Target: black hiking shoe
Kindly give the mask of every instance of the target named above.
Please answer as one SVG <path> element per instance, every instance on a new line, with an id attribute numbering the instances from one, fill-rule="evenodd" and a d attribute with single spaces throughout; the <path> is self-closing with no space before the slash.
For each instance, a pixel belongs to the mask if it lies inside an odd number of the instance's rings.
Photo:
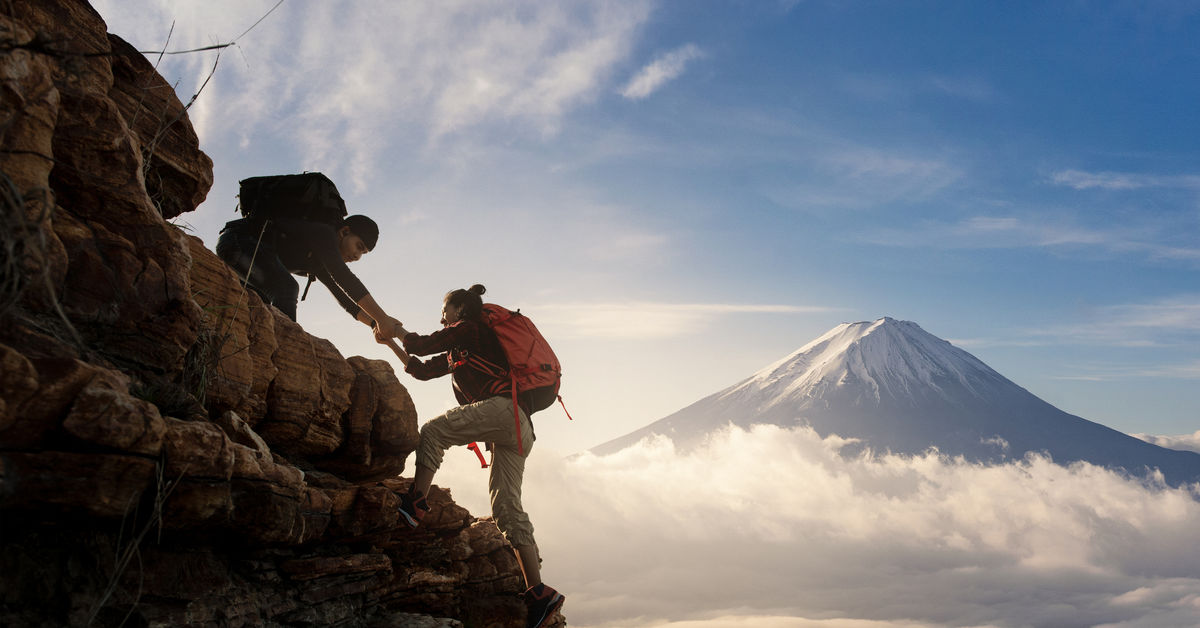
<path id="1" fill-rule="evenodd" d="M 402 520 L 409 528 L 416 528 L 425 515 L 430 509 L 423 494 L 406 493 L 401 496 L 401 505 L 397 508 Z"/>
<path id="2" fill-rule="evenodd" d="M 552 588 L 542 583 L 529 589 L 522 594 L 528 610 L 526 628 L 540 628 L 545 625 L 547 621 L 563 604 L 565 597 Z"/>

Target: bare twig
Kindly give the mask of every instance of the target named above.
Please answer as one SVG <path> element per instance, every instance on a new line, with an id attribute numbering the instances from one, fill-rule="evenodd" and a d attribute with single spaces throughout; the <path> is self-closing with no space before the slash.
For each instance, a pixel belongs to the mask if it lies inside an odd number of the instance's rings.
<path id="1" fill-rule="evenodd" d="M 219 44 L 215 44 L 203 47 L 186 50 L 174 51 L 139 51 L 143 54 L 156 54 L 160 56 L 168 54 L 172 55 L 181 54 L 187 54 L 212 50 L 220 50 L 235 45 L 243 37 L 255 28 L 280 6 L 285 0 L 279 0 L 276 4 L 242 33 L 227 43 Z"/>

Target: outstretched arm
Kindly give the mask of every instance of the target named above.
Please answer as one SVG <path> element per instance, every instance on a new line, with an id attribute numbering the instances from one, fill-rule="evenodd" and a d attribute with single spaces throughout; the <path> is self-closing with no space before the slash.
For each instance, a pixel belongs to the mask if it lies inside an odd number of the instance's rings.
<path id="1" fill-rule="evenodd" d="M 380 342 L 388 345 L 400 360 L 403 366 L 407 369 L 412 359 L 411 356 L 400 347 L 395 341 L 390 338 L 386 338 Z"/>
<path id="2" fill-rule="evenodd" d="M 377 330 L 387 334 L 400 326 L 400 322 L 388 315 L 369 293 L 360 299 L 356 303 L 360 309 L 360 313 L 356 317 L 359 321 L 376 328 Z M 391 333 L 388 337 L 394 337 L 396 333 Z"/>

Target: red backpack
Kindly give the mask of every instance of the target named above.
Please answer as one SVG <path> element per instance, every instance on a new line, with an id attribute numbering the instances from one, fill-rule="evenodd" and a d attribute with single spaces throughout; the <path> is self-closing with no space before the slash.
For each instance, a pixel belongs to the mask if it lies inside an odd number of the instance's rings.
<path id="1" fill-rule="evenodd" d="M 549 344 L 527 316 L 495 304 L 485 303 L 482 308 L 483 318 L 496 335 L 509 363 L 509 373 L 513 394 L 513 408 L 519 453 L 524 454 L 519 418 L 518 398 L 526 401 L 531 414 L 550 406 L 556 399 L 562 404 L 562 399 L 558 394 L 561 378 L 561 365 Z M 487 466 L 479 449 L 475 445 L 474 450 L 483 466 Z"/>

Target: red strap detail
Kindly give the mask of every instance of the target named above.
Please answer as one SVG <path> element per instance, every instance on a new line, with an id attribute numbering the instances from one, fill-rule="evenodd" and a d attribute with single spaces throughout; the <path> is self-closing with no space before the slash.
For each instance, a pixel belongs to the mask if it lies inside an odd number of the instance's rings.
<path id="1" fill-rule="evenodd" d="M 558 395 L 557 398 L 565 413 L 567 415 L 568 419 L 573 421 L 573 419 L 569 413 L 561 396 L 562 395 Z"/>
<path id="2" fill-rule="evenodd" d="M 486 469 L 489 466 L 484 457 L 477 443 L 476 442 L 472 442 L 466 446 L 475 453 L 481 463 L 481 467 Z"/>

